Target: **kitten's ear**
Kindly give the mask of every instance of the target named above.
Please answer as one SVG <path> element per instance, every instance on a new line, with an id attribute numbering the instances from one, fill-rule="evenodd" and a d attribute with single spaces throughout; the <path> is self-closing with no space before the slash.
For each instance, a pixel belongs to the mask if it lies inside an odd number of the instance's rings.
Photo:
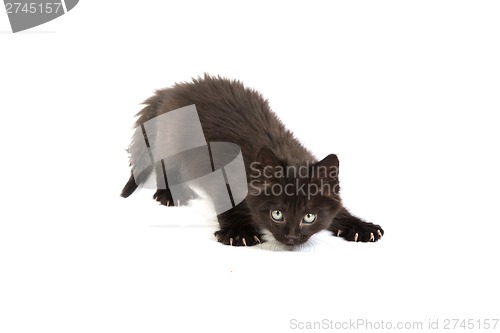
<path id="1" fill-rule="evenodd" d="M 255 162 L 252 162 L 250 166 L 252 172 L 250 176 L 251 180 L 250 185 L 250 194 L 257 196 L 263 193 L 267 196 L 269 192 L 268 189 L 272 182 L 276 180 L 276 176 L 273 170 L 281 165 L 281 161 L 275 155 L 272 150 L 267 147 L 262 147 L 257 155 Z"/>
<path id="2" fill-rule="evenodd" d="M 324 178 L 337 179 L 339 172 L 339 161 L 338 157 L 334 154 L 330 154 L 320 161 L 315 164 L 314 166 L 317 172 L 316 174 L 318 178 Z"/>
<path id="3" fill-rule="evenodd" d="M 280 165 L 280 160 L 279 160 L 271 149 L 267 147 L 266 147 L 261 148 L 261 149 L 257 155 L 257 162 L 259 162 L 263 167 L 268 166 L 274 167 Z"/>
<path id="4" fill-rule="evenodd" d="M 313 175 L 311 180 L 316 183 L 317 183 L 321 190 L 321 195 L 329 197 L 336 198 L 337 202 L 339 199 L 339 194 L 340 190 L 338 174 L 339 172 L 339 161 L 336 155 L 330 154 L 320 161 L 313 165 Z"/>
<path id="5" fill-rule="evenodd" d="M 339 166 L 339 161 L 338 157 L 334 154 L 329 154 L 329 155 L 319 162 L 316 163 L 316 165 L 320 165 L 329 167 L 331 167 L 329 166 L 338 168 Z"/>

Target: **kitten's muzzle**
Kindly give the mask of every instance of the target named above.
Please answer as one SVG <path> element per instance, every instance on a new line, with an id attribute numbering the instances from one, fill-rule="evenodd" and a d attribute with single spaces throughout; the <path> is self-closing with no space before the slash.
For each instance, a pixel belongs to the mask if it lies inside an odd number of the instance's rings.
<path id="1" fill-rule="evenodd" d="M 299 238 L 299 236 L 295 235 L 287 234 L 289 235 L 285 235 L 286 240 L 286 244 L 291 245 L 293 245 L 297 243 L 300 243 Z"/>

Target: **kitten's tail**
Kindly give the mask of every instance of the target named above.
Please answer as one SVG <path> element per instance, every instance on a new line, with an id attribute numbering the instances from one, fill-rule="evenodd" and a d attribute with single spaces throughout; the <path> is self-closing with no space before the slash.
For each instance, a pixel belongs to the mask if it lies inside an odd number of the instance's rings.
<path id="1" fill-rule="evenodd" d="M 126 198 L 130 196 L 137 188 L 138 186 L 135 181 L 133 174 L 132 173 L 128 181 L 122 190 L 121 195 L 122 197 Z"/>
<path id="2" fill-rule="evenodd" d="M 146 105 L 137 115 L 140 118 L 138 118 L 135 125 L 136 128 L 139 127 L 147 121 L 157 116 L 157 112 L 160 110 L 160 106 L 164 99 L 168 94 L 169 89 L 155 91 L 157 93 L 142 103 Z M 134 178 L 133 174 L 131 174 L 130 178 L 124 187 L 120 195 L 125 198 L 129 197 L 137 188 L 138 186 Z M 142 183 L 139 179 L 138 183 Z M 132 141 L 131 147 L 134 143 Z"/>

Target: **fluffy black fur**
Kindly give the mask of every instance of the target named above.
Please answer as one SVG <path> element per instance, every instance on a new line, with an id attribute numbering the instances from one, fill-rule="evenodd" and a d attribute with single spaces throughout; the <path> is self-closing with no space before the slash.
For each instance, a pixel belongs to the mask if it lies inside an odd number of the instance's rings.
<path id="1" fill-rule="evenodd" d="M 339 236 L 349 241 L 376 241 L 381 238 L 384 232 L 380 226 L 366 222 L 352 215 L 343 207 L 338 191 L 338 158 L 333 154 L 319 161 L 306 149 L 299 142 L 270 109 L 267 101 L 258 92 L 244 87 L 241 82 L 205 75 L 204 77 L 185 83 L 179 83 L 170 88 L 158 90 L 155 95 L 145 101 L 146 106 L 138 114 L 137 127 L 160 114 L 195 103 L 207 142 L 233 142 L 241 147 L 248 179 L 249 193 L 245 200 L 232 209 L 218 216 L 220 230 L 215 233 L 217 240 L 223 244 L 239 246 L 244 245 L 250 246 L 263 242 L 261 230 L 267 228 L 279 242 L 289 245 L 296 245 L 304 243 L 314 234 L 321 230 L 331 230 L 334 236 Z M 170 190 L 157 190 L 153 198 L 165 206 L 174 205 Z M 127 197 L 135 191 L 138 185 L 132 175 L 122 191 L 122 196 Z M 306 176 L 292 173 L 280 174 L 279 170 L 295 169 L 307 169 Z M 283 220 L 277 221 L 272 218 L 272 212 L 277 210 L 283 215 Z M 306 188 L 320 189 L 312 193 L 305 193 L 299 189 Z M 305 215 L 315 217 L 313 223 L 305 223 Z M 277 193 L 273 188 L 289 189 L 288 193 Z M 327 172 L 334 169 L 335 173 Z"/>

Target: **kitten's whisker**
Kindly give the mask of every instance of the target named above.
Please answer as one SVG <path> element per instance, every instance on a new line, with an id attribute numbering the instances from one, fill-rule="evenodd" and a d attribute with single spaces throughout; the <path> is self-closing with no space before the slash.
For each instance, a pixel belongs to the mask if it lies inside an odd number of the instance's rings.
<path id="1" fill-rule="evenodd" d="M 311 237 L 309 241 L 311 244 L 316 245 L 325 245 L 330 247 L 333 245 L 327 241 L 319 238 Z"/>

